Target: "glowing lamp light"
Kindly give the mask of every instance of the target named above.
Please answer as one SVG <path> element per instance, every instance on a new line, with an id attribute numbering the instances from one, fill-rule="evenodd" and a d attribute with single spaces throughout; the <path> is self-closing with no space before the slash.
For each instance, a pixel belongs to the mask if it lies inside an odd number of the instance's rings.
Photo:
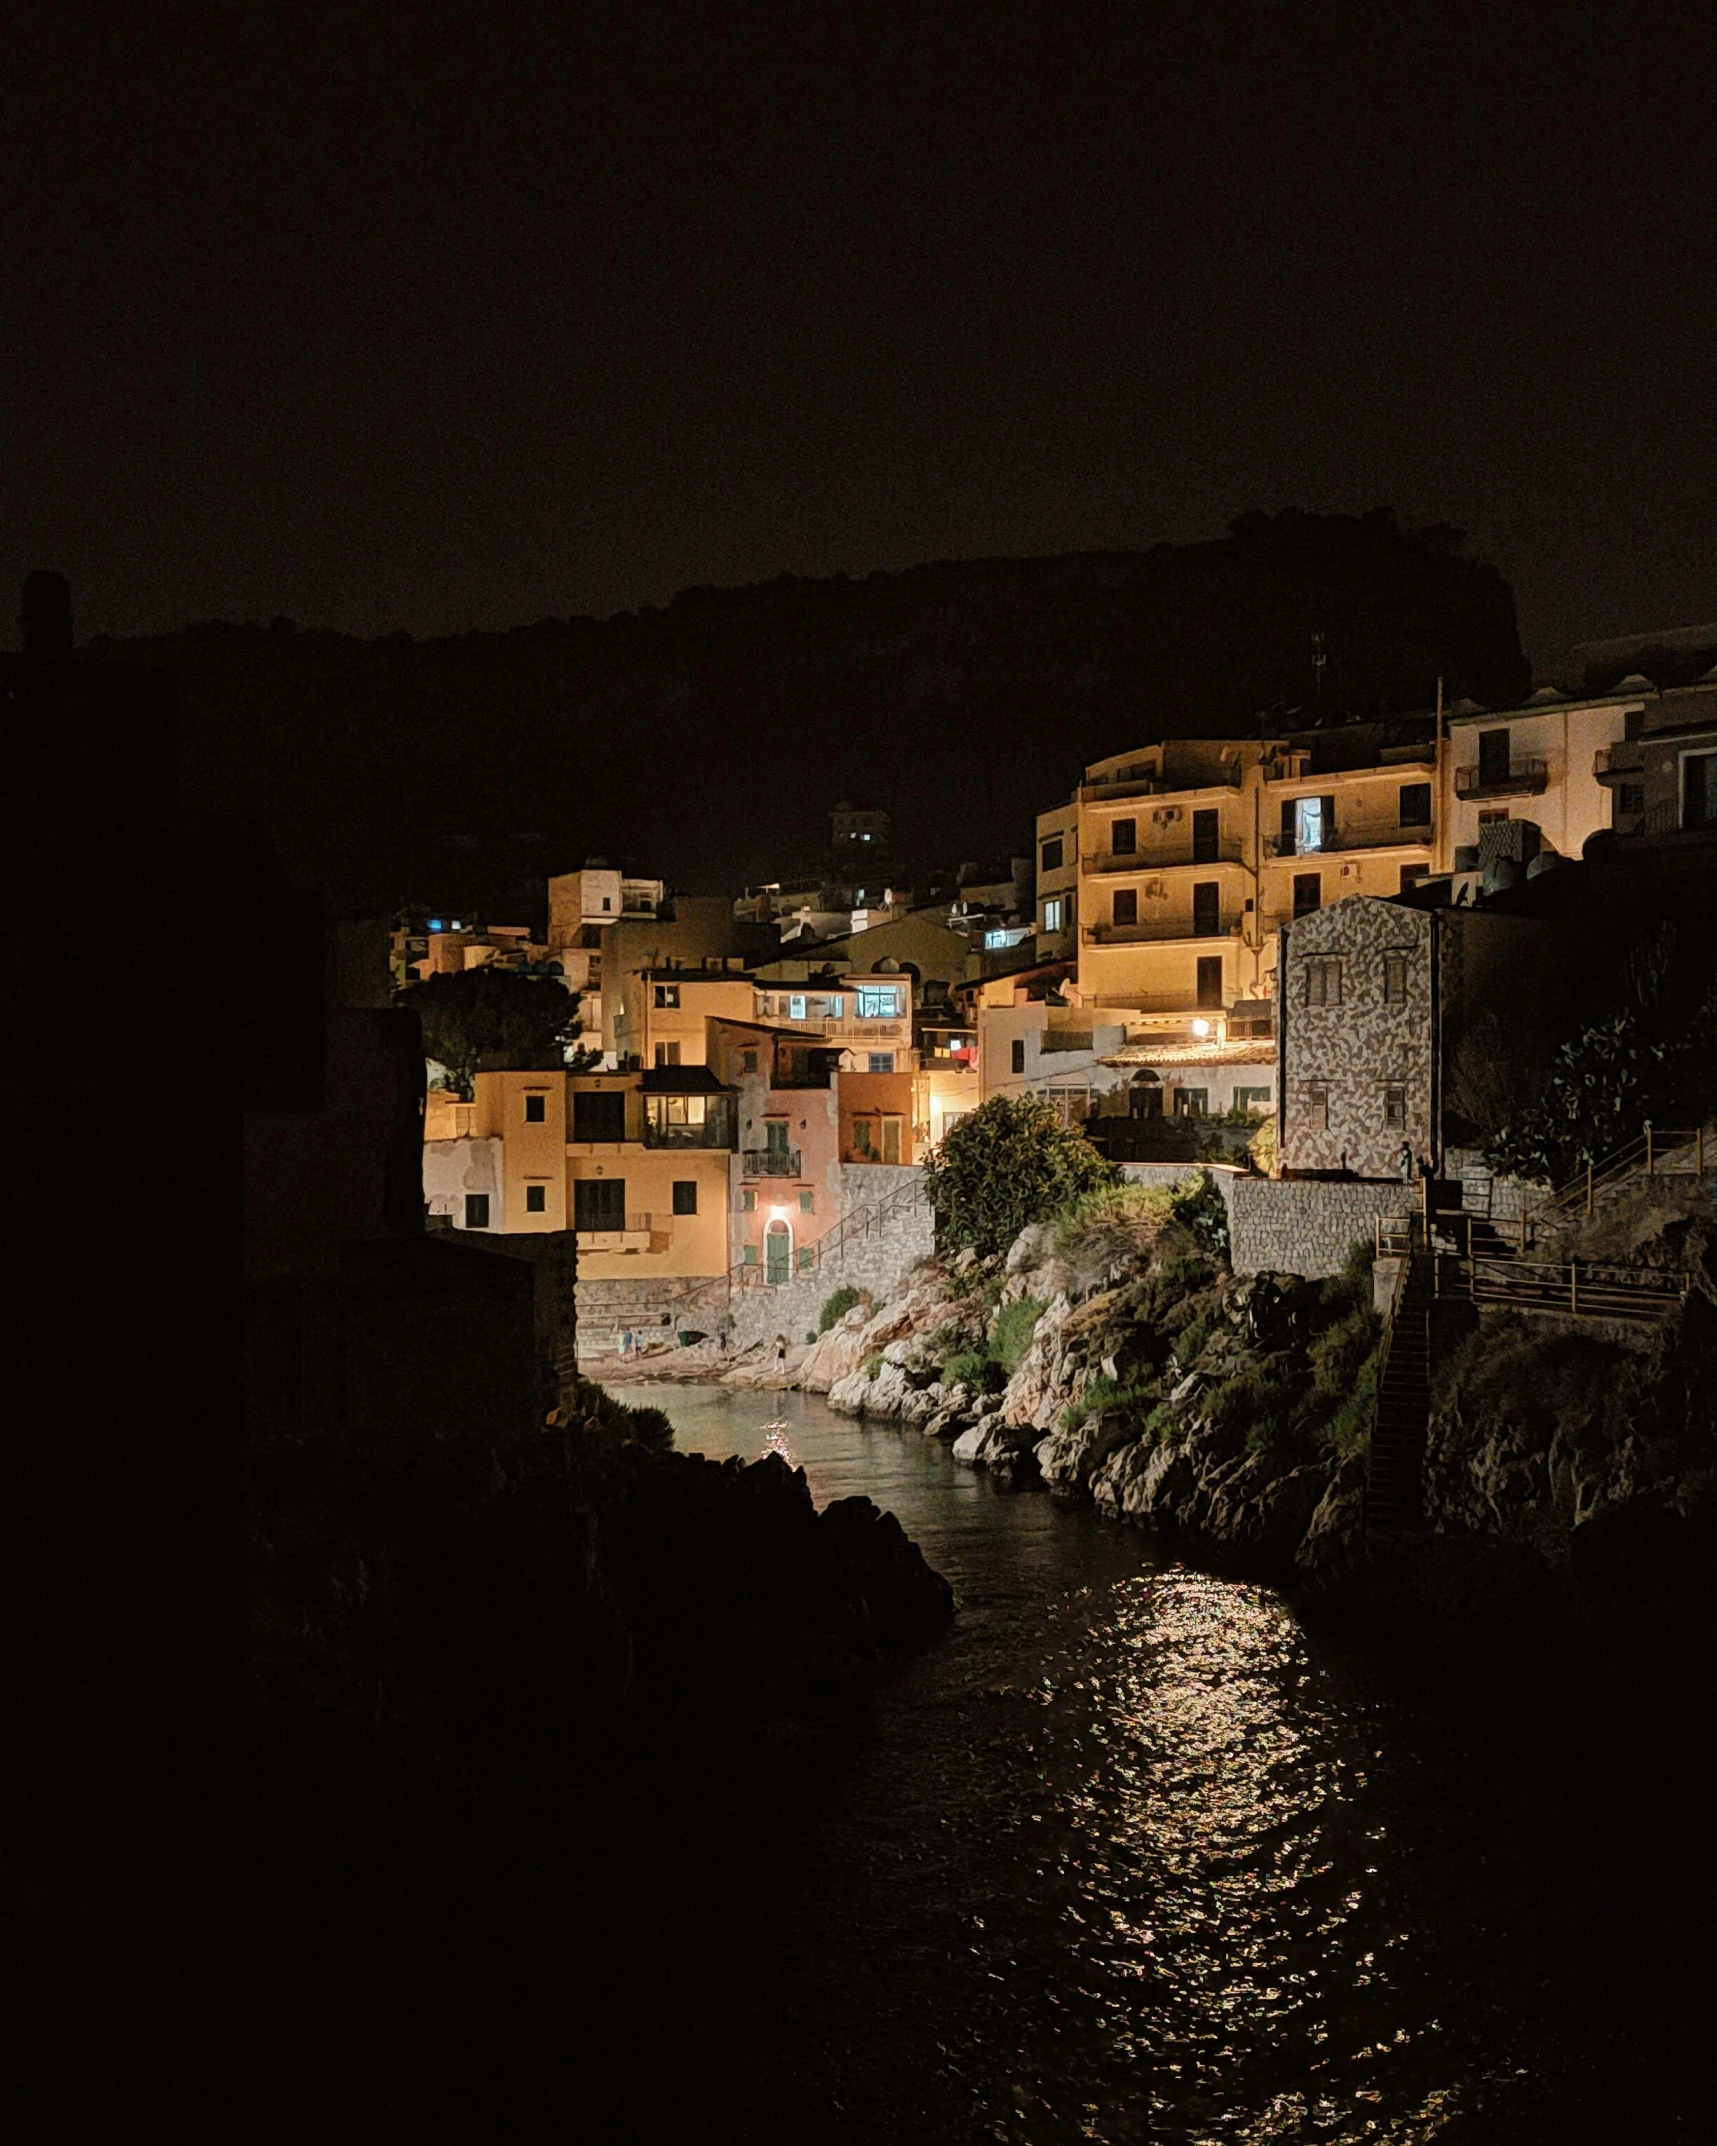
<path id="1" fill-rule="evenodd" d="M 1211 1025 L 1206 1019 L 1195 1019 L 1191 1024 L 1191 1031 L 1194 1036 L 1201 1039 L 1209 1036 Z"/>
<path id="2" fill-rule="evenodd" d="M 789 1212 L 784 1206 L 776 1205 L 769 1209 L 771 1220 L 785 1221 Z"/>

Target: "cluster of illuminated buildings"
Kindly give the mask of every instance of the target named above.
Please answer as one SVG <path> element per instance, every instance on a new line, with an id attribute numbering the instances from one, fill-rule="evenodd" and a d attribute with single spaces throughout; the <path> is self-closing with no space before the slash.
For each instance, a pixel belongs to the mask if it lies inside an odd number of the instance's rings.
<path id="1" fill-rule="evenodd" d="M 1243 1149 L 1266 1120 L 1277 1127 L 1277 1168 L 1387 1174 L 1403 1148 L 1435 1153 L 1444 1031 L 1460 1014 L 1454 976 L 1506 985 L 1510 964 L 1532 959 L 1535 888 L 1556 867 L 1610 847 L 1670 865 L 1707 854 L 1717 823 L 1717 679 L 1664 691 L 1636 674 L 1599 693 L 1540 691 L 1506 711 L 1460 703 L 1424 715 L 1239 739 L 1169 740 L 1095 762 L 1067 800 L 1037 814 L 1034 858 L 985 874 L 969 867 L 913 897 L 897 883 L 886 814 L 837 807 L 827 869 L 729 897 L 688 897 L 596 862 L 547 881 L 547 936 L 419 911 L 398 919 L 393 956 L 398 981 L 487 962 L 552 970 L 580 1003 L 584 1070 L 507 1067 L 478 1072 L 472 1099 L 430 1089 L 424 1185 L 432 1216 L 463 1230 L 575 1232 L 582 1299 L 594 1284 L 661 1282 L 784 1283 L 815 1263 L 817 1244 L 914 1167 L 957 1119 L 993 1095 L 1041 1094 L 1123 1160 Z"/>

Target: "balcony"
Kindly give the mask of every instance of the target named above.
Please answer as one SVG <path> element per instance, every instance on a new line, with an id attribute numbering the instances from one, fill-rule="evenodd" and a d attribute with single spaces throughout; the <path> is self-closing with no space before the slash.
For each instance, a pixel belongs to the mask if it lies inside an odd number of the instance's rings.
<path id="1" fill-rule="evenodd" d="M 1233 791 L 1240 788 L 1241 777 L 1238 770 L 1196 784 L 1144 774 L 1134 777 L 1118 777 L 1105 781 L 1080 785 L 1077 794 L 1081 803 L 1107 803 L 1130 799 L 1168 796 L 1185 797 L 1209 791 Z"/>
<path id="2" fill-rule="evenodd" d="M 775 1178 L 796 1179 L 800 1177 L 800 1151 L 795 1148 L 767 1148 L 746 1150 L 742 1154 L 742 1172 L 746 1178 Z"/>
<path id="3" fill-rule="evenodd" d="M 1196 930 L 1193 920 L 1186 918 L 1130 924 L 1099 923 L 1081 927 L 1081 940 L 1084 945 L 1102 947 L 1173 942 L 1214 943 L 1240 934 L 1242 922 L 1239 912 L 1226 912 L 1219 917 L 1216 930 L 1207 932 Z"/>
<path id="4" fill-rule="evenodd" d="M 1455 772 L 1455 795 L 1462 800 L 1478 800 L 1542 794 L 1548 786 L 1548 765 L 1542 758 L 1528 758 L 1510 762 L 1507 767 L 1479 765 L 1457 768 Z"/>
<path id="5" fill-rule="evenodd" d="M 1081 854 L 1080 868 L 1085 874 L 1136 873 L 1243 863 L 1242 847 L 1238 840 L 1226 840 L 1198 854 L 1187 837 L 1178 842 L 1132 852 Z"/>
<path id="6" fill-rule="evenodd" d="M 1345 830 L 1328 839 L 1302 845 L 1299 841 L 1278 835 L 1265 837 L 1264 847 L 1266 858 L 1281 861 L 1308 859 L 1366 851 L 1430 847 L 1434 829 L 1428 824 L 1406 826 Z"/>
<path id="7" fill-rule="evenodd" d="M 625 1225 L 575 1229 L 576 1247 L 580 1252 L 603 1253 L 641 1253 L 668 1249 L 672 1234 L 671 1216 L 628 1212 L 623 1219 Z"/>
<path id="8" fill-rule="evenodd" d="M 1598 748 L 1594 754 L 1593 774 L 1596 781 L 1608 788 L 1627 782 L 1641 782 L 1644 776 L 1643 753 L 1638 740 Z"/>

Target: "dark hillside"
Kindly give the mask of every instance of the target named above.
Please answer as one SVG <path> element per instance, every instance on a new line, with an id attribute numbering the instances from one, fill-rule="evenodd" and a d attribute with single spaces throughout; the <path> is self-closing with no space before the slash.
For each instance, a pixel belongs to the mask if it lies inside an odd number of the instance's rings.
<path id="1" fill-rule="evenodd" d="M 1505 701 L 1527 684 L 1510 588 L 1494 568 L 1465 559 L 1456 531 L 1406 532 L 1382 509 L 1366 516 L 1245 515 L 1217 542 L 1131 553 L 929 564 L 902 573 L 685 591 L 664 609 L 419 641 L 400 634 L 370 643 L 290 624 L 201 624 L 169 636 L 100 645 L 105 653 L 176 670 L 184 716 L 184 782 L 193 804 L 263 813 L 295 875 L 324 885 L 337 907 L 385 905 L 410 892 L 439 901 L 483 900 L 596 852 L 699 890 L 780 874 L 823 843 L 826 806 L 844 794 L 895 812 L 900 847 L 914 865 L 1020 847 L 1034 812 L 1066 794 L 1084 762 L 1174 732 L 1193 735 L 1429 706 L 1440 673 L 1450 696 Z"/>

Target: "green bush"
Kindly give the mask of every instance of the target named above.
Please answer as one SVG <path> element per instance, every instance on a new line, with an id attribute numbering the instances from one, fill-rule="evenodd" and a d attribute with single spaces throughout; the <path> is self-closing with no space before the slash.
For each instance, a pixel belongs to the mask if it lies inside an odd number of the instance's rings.
<path id="1" fill-rule="evenodd" d="M 851 1285 L 840 1285 L 824 1301 L 819 1317 L 818 1333 L 827 1333 L 847 1311 L 860 1304 L 870 1305 L 871 1299 L 868 1293 Z"/>
<path id="2" fill-rule="evenodd" d="M 1000 1392 L 1006 1383 L 1006 1375 L 1001 1365 L 991 1356 L 980 1350 L 968 1347 L 951 1357 L 942 1368 L 942 1380 L 945 1385 L 964 1384 L 979 1392 L 988 1393 Z"/>
<path id="3" fill-rule="evenodd" d="M 1159 1390 L 1154 1380 L 1142 1377 L 1120 1382 L 1104 1374 L 1093 1380 L 1082 1395 L 1063 1410 L 1061 1421 L 1064 1429 L 1073 1430 L 1094 1415 L 1140 1410 L 1157 1401 Z"/>
<path id="4" fill-rule="evenodd" d="M 1226 1266 L 1231 1255 L 1227 1205 L 1215 1181 L 1207 1171 L 1197 1171 L 1181 1181 L 1172 1189 L 1171 1216 L 1189 1234 L 1208 1257 Z"/>
<path id="5" fill-rule="evenodd" d="M 1247 1363 L 1240 1371 L 1214 1388 L 1205 1405 L 1213 1424 L 1227 1433 L 1243 1432 L 1246 1451 L 1252 1454 L 1271 1450 L 1285 1442 L 1291 1434 L 1299 1398 L 1299 1385 L 1282 1357 L 1272 1357 Z"/>
<path id="6" fill-rule="evenodd" d="M 1063 1212 L 1056 1234 L 1056 1249 L 1064 1258 L 1088 1260 L 1105 1265 L 1123 1261 L 1147 1260 L 1174 1209 L 1174 1193 L 1170 1188 L 1125 1182 L 1098 1184 L 1079 1194 Z"/>
<path id="7" fill-rule="evenodd" d="M 997 1096 L 960 1120 L 933 1151 L 925 1165 L 925 1191 L 935 1216 L 938 1246 L 944 1251 L 970 1247 L 985 1255 L 1004 1252 L 1025 1228 L 1060 1214 L 1088 1189 L 1120 1180 L 1120 1171 L 1099 1154 L 1084 1134 L 1064 1126 L 1050 1104 L 1041 1098 Z"/>
<path id="8" fill-rule="evenodd" d="M 996 1313 L 990 1329 L 990 1353 L 1006 1374 L 1011 1375 L 1030 1344 L 1045 1307 L 1041 1301 L 1025 1298 L 1001 1307 Z"/>
<path id="9" fill-rule="evenodd" d="M 1174 1341 L 1172 1349 L 1173 1361 L 1183 1370 L 1189 1368 L 1200 1354 L 1211 1332 L 1211 1321 L 1206 1316 L 1196 1315 L 1181 1328 Z"/>
<path id="10" fill-rule="evenodd" d="M 871 1353 L 866 1359 L 863 1367 L 866 1378 L 873 1380 L 879 1375 L 885 1360 L 883 1352 L 879 1350 Z"/>
<path id="11" fill-rule="evenodd" d="M 1351 1387 L 1318 1432 L 1323 1442 L 1343 1458 L 1369 1450 L 1381 1364 L 1381 1349 L 1376 1347 L 1355 1372 Z"/>

